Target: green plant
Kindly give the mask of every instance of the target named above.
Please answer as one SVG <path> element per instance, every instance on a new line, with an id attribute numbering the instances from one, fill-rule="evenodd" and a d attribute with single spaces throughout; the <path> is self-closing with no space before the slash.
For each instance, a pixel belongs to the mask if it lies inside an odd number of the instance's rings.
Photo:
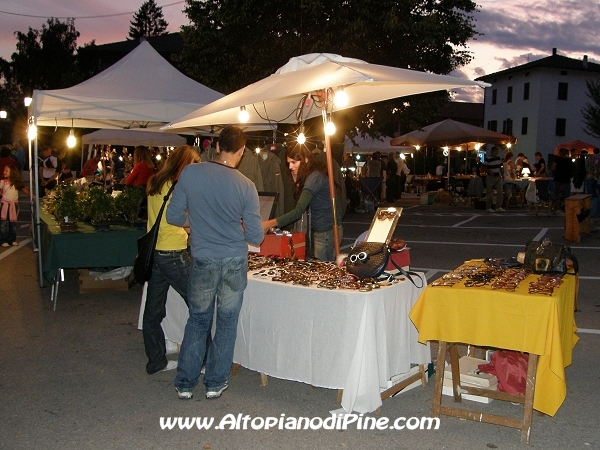
<path id="1" fill-rule="evenodd" d="M 119 217 L 125 218 L 128 222 L 133 223 L 138 219 L 141 204 L 145 196 L 145 188 L 141 186 L 134 187 L 127 187 L 119 194 L 114 199 L 115 209 Z"/>
<path id="2" fill-rule="evenodd" d="M 47 203 L 47 210 L 56 217 L 58 221 L 64 223 L 75 222 L 81 217 L 81 210 L 78 201 L 78 194 L 76 188 L 72 185 L 59 185 L 52 193 Z"/>
<path id="3" fill-rule="evenodd" d="M 105 191 L 102 187 L 90 187 L 86 189 L 84 197 L 82 199 L 83 209 L 85 213 L 85 216 L 94 222 L 106 222 L 111 220 L 116 215 L 115 212 L 114 202 L 112 196 Z"/>

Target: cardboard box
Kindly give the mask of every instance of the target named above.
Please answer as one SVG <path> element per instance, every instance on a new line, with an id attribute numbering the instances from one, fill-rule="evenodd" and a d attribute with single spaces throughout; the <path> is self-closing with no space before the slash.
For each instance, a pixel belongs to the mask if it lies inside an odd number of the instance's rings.
<path id="1" fill-rule="evenodd" d="M 283 235 L 267 234 L 262 244 L 258 247 L 249 247 L 249 251 L 258 253 L 259 255 L 266 256 L 273 255 L 291 258 L 290 239 L 289 235 Z M 292 238 L 295 255 L 298 259 L 304 260 L 306 256 L 306 234 L 299 232 L 292 232 Z"/>
<path id="2" fill-rule="evenodd" d="M 78 269 L 79 279 L 79 294 L 106 292 L 123 291 L 127 291 L 136 283 L 134 277 L 133 272 L 126 278 L 118 280 L 97 280 L 94 276 L 90 275 L 90 269 Z"/>
<path id="3" fill-rule="evenodd" d="M 478 366 L 480 365 L 489 363 L 489 361 L 484 360 L 467 356 L 464 356 L 459 359 L 459 365 L 460 379 L 461 383 L 468 383 L 475 386 L 483 388 L 494 386 L 498 383 L 497 377 L 494 375 L 482 372 L 478 373 Z M 445 369 L 444 378 L 446 379 L 452 380 L 452 374 L 450 365 L 447 365 Z"/>
<path id="4" fill-rule="evenodd" d="M 498 381 L 496 376 L 482 372 L 477 374 L 478 365 L 487 363 L 490 361 L 464 356 L 459 359 L 460 382 L 462 386 L 493 390 L 497 390 Z M 453 396 L 452 377 L 451 369 L 448 364 L 445 369 L 444 375 L 442 395 Z M 485 397 L 462 393 L 461 397 L 468 400 L 486 404 L 491 403 L 493 399 Z"/>

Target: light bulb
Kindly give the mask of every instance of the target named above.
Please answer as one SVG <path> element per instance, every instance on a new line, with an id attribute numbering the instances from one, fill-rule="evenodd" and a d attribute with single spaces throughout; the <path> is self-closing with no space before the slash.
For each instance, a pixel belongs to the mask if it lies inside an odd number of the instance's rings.
<path id="1" fill-rule="evenodd" d="M 417 151 L 420 149 L 420 145 L 416 145 L 415 148 Z"/>
<path id="2" fill-rule="evenodd" d="M 512 146 L 512 145 L 510 142 L 506 144 L 506 146 L 509 150 Z"/>
<path id="3" fill-rule="evenodd" d="M 259 154 L 261 150 L 260 147 L 256 147 L 255 149 L 255 153 L 258 154 Z"/>
<path id="4" fill-rule="evenodd" d="M 246 110 L 246 108 L 245 106 L 241 106 L 240 108 L 240 112 L 238 114 L 238 120 L 243 123 L 248 122 L 249 118 L 249 114 Z"/>
<path id="5" fill-rule="evenodd" d="M 0 110 L 0 119 L 6 119 L 7 117 L 7 111 L 3 110 Z"/>
<path id="6" fill-rule="evenodd" d="M 160 161 L 162 157 L 161 156 L 160 154 L 157 154 L 155 158 L 156 158 L 157 161 Z"/>
<path id="7" fill-rule="evenodd" d="M 32 101 L 32 97 L 25 97 L 24 100 L 24 105 L 25 107 L 29 107 L 31 105 Z"/>
<path id="8" fill-rule="evenodd" d="M 76 139 L 74 135 L 74 131 L 75 130 L 71 129 L 68 137 L 66 142 L 69 149 L 74 147 L 76 143 Z"/>
<path id="9" fill-rule="evenodd" d="M 406 157 L 404 153 L 400 153 L 400 155 L 399 155 L 402 160 L 405 160 Z"/>
<path id="10" fill-rule="evenodd" d="M 37 126 L 34 124 L 30 124 L 28 130 L 28 138 L 30 141 L 35 139 L 37 135 Z"/>
<path id="11" fill-rule="evenodd" d="M 335 124 L 331 121 L 328 121 L 325 125 L 325 132 L 327 135 L 331 135 L 335 134 L 336 130 Z"/>
<path id="12" fill-rule="evenodd" d="M 334 99 L 334 103 L 336 107 L 343 107 L 347 106 L 348 102 L 349 101 L 348 96 L 342 88 L 335 93 Z"/>
<path id="13" fill-rule="evenodd" d="M 302 145 L 303 144 L 306 142 L 306 137 L 304 133 L 302 132 L 300 132 L 297 138 L 297 140 L 298 144 Z"/>
<path id="14" fill-rule="evenodd" d="M 480 150 L 481 146 L 481 145 L 480 143 L 476 143 L 475 146 L 475 150 L 478 150 L 476 151 Z"/>

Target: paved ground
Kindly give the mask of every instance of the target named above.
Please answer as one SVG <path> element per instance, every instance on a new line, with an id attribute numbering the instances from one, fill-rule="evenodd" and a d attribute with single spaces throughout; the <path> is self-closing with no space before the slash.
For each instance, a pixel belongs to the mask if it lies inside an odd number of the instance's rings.
<path id="1" fill-rule="evenodd" d="M 205 448 L 220 449 L 343 448 L 453 449 L 522 448 L 519 430 L 444 417 L 438 431 L 347 430 L 343 431 L 160 430 L 159 417 L 199 416 L 220 419 L 228 414 L 247 414 L 253 417 L 327 417 L 328 411 L 336 408 L 336 392 L 271 378 L 267 387 L 260 387 L 258 374 L 242 369 L 221 399 L 209 401 L 199 397 L 191 401 L 178 401 L 172 385 L 174 371 L 146 376 L 141 332 L 137 328 L 141 285 L 123 293 L 79 294 L 75 270 L 68 270 L 61 288 L 57 311 L 52 312 L 49 287 L 39 288 L 37 277 L 36 254 L 31 251 L 31 244 L 23 239 L 21 246 L 0 251 L 0 449 L 146 449 Z M 516 208 L 501 214 L 490 214 L 462 206 L 420 205 L 415 198 L 400 201 L 405 208 L 395 234 L 409 242 L 413 268 L 426 272 L 429 282 L 469 258 L 514 256 L 530 239 L 548 237 L 561 244 L 564 218 L 560 216 L 538 216 Z M 532 448 L 551 449 L 600 447 L 597 408 L 600 403 L 600 299 L 599 233 L 592 233 L 573 246 L 581 267 L 579 310 L 576 314 L 581 339 L 574 349 L 574 363 L 567 369 L 568 397 L 554 418 L 534 415 L 531 442 Z M 430 415 L 433 383 L 424 388 L 418 388 L 385 401 L 379 417 L 421 417 Z M 371 216 L 364 213 L 345 216 L 345 247 L 370 226 Z M 488 412 L 519 414 L 521 407 L 496 401 L 482 408 Z"/>

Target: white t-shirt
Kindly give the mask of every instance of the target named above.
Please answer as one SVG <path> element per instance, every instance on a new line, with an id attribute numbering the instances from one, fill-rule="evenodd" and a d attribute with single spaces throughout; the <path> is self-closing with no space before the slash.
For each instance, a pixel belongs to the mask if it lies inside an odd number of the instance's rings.
<path id="1" fill-rule="evenodd" d="M 0 180 L 0 184 L 2 191 L 2 199 L 6 200 L 7 201 L 14 201 L 14 202 L 18 201 L 18 192 L 13 185 L 11 185 L 9 181 L 5 179 L 1 179 L 3 180 Z"/>
<path id="2" fill-rule="evenodd" d="M 53 177 L 56 173 L 56 169 L 58 164 L 58 159 L 54 156 L 48 156 L 50 157 L 46 158 L 42 161 L 42 176 L 45 180 L 46 179 Z M 47 167 L 51 165 L 53 166 L 51 167 Z"/>

